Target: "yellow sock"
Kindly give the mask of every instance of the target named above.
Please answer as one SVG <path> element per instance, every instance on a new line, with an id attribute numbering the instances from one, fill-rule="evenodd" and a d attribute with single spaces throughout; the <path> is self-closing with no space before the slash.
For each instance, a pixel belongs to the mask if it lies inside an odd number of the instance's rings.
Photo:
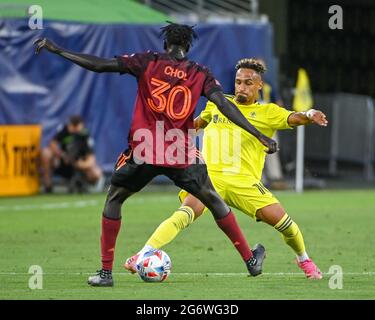
<path id="1" fill-rule="evenodd" d="M 282 233 L 285 243 L 291 247 L 298 256 L 299 256 L 305 253 L 305 246 L 303 237 L 301 232 L 297 224 L 286 214 L 285 214 L 281 220 L 274 226 L 275 229 Z"/>
<path id="2" fill-rule="evenodd" d="M 154 248 L 158 249 L 172 241 L 176 237 L 179 232 L 189 226 L 193 222 L 194 218 L 194 211 L 190 207 L 186 206 L 181 206 L 178 210 L 174 212 L 172 216 L 161 223 L 151 236 L 146 243 Z"/>

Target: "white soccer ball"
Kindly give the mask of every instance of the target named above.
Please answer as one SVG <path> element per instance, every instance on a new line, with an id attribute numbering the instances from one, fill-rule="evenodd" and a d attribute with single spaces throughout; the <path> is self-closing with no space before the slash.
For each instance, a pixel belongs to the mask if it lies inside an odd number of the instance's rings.
<path id="1" fill-rule="evenodd" d="M 164 251 L 160 250 L 154 250 L 147 252 L 137 260 L 137 271 L 142 280 L 146 282 L 161 282 L 165 280 L 169 275 L 171 271 L 171 260 L 169 256 Z"/>

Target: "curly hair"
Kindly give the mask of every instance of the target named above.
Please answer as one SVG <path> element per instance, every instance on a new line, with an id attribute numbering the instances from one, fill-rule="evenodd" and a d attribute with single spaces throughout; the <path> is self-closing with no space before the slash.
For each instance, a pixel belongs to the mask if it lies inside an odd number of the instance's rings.
<path id="1" fill-rule="evenodd" d="M 170 24 L 161 28 L 160 36 L 163 36 L 164 41 L 169 45 L 175 45 L 182 46 L 188 50 L 192 44 L 193 40 L 197 38 L 197 33 L 193 30 L 194 26 L 191 26 L 173 23 L 169 21 L 166 21 Z"/>
<path id="2" fill-rule="evenodd" d="M 251 69 L 255 71 L 260 74 L 264 74 L 267 70 L 267 69 L 263 61 L 252 58 L 245 58 L 240 60 L 239 60 L 236 65 L 236 70 L 243 68 Z"/>

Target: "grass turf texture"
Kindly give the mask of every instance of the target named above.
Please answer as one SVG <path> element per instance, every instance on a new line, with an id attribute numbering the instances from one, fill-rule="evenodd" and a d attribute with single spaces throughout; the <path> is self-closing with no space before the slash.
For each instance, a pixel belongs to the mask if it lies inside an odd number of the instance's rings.
<path id="1" fill-rule="evenodd" d="M 211 215 L 207 213 L 176 238 L 174 242 L 164 248 L 172 260 L 172 274 L 164 283 L 144 283 L 138 276 L 126 273 L 122 266 L 124 259 L 140 249 L 156 226 L 171 214 L 178 205 L 177 194 L 173 192 L 142 192 L 130 198 L 123 207 L 123 223 L 117 243 L 114 270 L 115 288 L 91 288 L 86 283 L 88 276 L 100 267 L 99 254 L 101 212 L 106 195 L 69 195 L 39 196 L 24 198 L 0 198 L 0 299 L 247 299 L 375 299 L 375 292 L 375 239 L 373 235 L 373 222 L 375 210 L 374 190 L 358 191 L 335 191 L 309 192 L 299 195 L 289 192 L 275 193 L 286 209 L 299 225 L 304 235 L 308 252 L 325 274 L 333 264 L 341 266 L 344 272 L 343 289 L 329 289 L 329 274 L 320 281 L 307 280 L 295 264 L 293 252 L 283 242 L 278 232 L 262 223 L 256 223 L 245 215 L 238 212 L 237 217 L 250 243 L 262 242 L 267 251 L 263 275 L 255 278 L 247 277 L 245 265 L 226 237 L 216 226 Z M 30 276 L 28 272 L 30 265 L 41 265 L 44 273 L 42 290 L 32 290 L 27 287 Z"/>

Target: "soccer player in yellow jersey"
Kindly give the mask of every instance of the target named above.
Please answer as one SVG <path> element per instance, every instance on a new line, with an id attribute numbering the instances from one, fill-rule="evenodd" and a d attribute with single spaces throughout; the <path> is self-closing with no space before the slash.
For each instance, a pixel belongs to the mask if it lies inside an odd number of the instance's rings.
<path id="1" fill-rule="evenodd" d="M 262 185 L 261 177 L 267 149 L 255 138 L 228 120 L 213 103 L 209 102 L 204 111 L 195 119 L 194 124 L 197 130 L 204 128 L 203 154 L 205 158 L 209 175 L 216 190 L 229 206 L 235 207 L 256 220 L 264 222 L 274 227 L 282 236 L 286 244 L 292 248 L 297 257 L 297 263 L 308 278 L 321 279 L 322 273 L 307 254 L 302 234 L 298 226 L 285 211 L 275 196 Z M 306 112 L 291 112 L 273 103 L 265 104 L 256 103 L 263 84 L 262 75 L 266 70 L 264 64 L 254 59 L 242 59 L 236 64 L 235 96 L 227 96 L 227 99 L 234 103 L 251 123 L 260 131 L 268 137 L 272 137 L 276 130 L 293 128 L 297 126 L 312 123 L 322 126 L 327 126 L 326 116 L 320 111 L 311 109 Z M 172 216 L 160 224 L 141 251 L 127 260 L 124 267 L 131 272 L 135 272 L 136 262 L 139 256 L 150 250 L 160 248 L 173 240 L 179 232 L 187 227 L 205 211 L 204 205 L 195 197 L 183 190 L 179 194 L 182 205 Z"/>

